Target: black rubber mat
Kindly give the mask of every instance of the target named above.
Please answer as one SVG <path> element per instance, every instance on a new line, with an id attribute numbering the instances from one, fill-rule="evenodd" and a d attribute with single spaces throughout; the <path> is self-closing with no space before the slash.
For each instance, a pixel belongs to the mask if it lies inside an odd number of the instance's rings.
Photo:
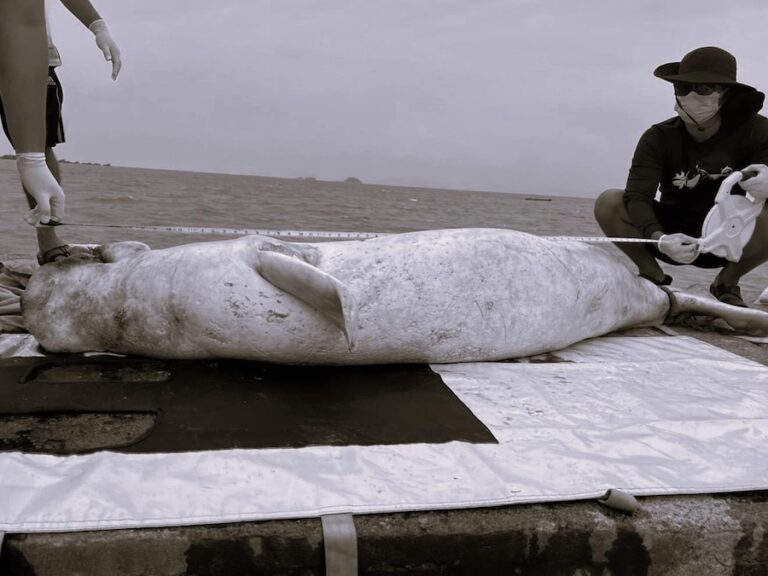
<path id="1" fill-rule="evenodd" d="M 116 445 L 93 443 L 86 449 L 67 450 L 54 442 L 30 444 L 23 441 L 30 433 L 13 435 L 0 443 L 0 450 L 54 453 L 105 450 L 138 453 L 193 451 L 240 448 L 280 448 L 325 445 L 364 445 L 450 442 L 496 443 L 491 433 L 427 365 L 395 365 L 360 367 L 291 367 L 239 361 L 164 361 L 135 358 L 65 357 L 0 359 L 0 422 L 29 421 L 85 421 L 83 415 L 137 415 L 147 422 L 147 415 L 155 415 L 147 429 L 129 441 Z M 81 434 L 99 435 L 99 426 L 92 426 Z"/>

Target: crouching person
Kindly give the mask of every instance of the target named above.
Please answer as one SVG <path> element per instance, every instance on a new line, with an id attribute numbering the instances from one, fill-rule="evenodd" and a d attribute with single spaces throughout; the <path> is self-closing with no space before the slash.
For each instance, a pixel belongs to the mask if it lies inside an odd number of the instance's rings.
<path id="1" fill-rule="evenodd" d="M 692 265 L 703 268 L 720 269 L 710 287 L 710 291 L 718 300 L 731 305 L 746 306 L 741 296 L 739 282 L 742 276 L 768 260 L 768 212 L 764 209 L 756 220 L 755 230 L 739 261 L 734 263 L 713 254 L 700 253 L 696 242 L 701 236 L 703 223 L 712 206 L 722 180 L 735 170 L 757 173 L 738 184 L 759 201 L 768 197 L 768 118 L 758 114 L 763 105 L 765 94 L 736 80 L 736 59 L 729 53 L 715 46 L 692 50 L 679 61 L 658 66 L 653 75 L 671 83 L 674 90 L 676 116 L 652 126 L 640 138 L 633 157 L 625 189 L 606 190 L 595 202 L 595 218 L 608 237 L 648 238 L 659 241 L 655 244 L 621 243 L 616 244 L 638 267 L 639 275 L 659 285 L 669 285 L 672 281 L 659 264 L 659 260 L 675 265 Z"/>

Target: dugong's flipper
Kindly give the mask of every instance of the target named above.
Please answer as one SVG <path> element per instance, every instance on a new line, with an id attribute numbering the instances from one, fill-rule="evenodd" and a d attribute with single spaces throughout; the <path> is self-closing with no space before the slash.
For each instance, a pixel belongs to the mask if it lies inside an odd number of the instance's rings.
<path id="1" fill-rule="evenodd" d="M 308 304 L 317 310 L 342 330 L 345 336 L 350 350 L 354 348 L 357 332 L 357 324 L 358 308 L 357 303 L 349 288 L 332 276 L 296 257 L 267 249 L 262 249 L 254 266 L 261 276 L 275 286 Z"/>
<path id="2" fill-rule="evenodd" d="M 731 327 L 738 332 L 746 335 L 757 336 L 768 336 L 768 313 L 758 309 L 739 307 L 722 303 L 711 298 L 673 291 L 669 291 L 671 304 L 667 319 L 667 323 L 674 323 L 676 317 L 694 314 L 709 316 L 722 319 Z"/>

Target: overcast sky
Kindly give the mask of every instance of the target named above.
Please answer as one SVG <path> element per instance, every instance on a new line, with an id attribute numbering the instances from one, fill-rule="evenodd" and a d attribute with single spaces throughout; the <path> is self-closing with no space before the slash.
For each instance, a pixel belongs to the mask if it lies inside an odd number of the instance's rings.
<path id="1" fill-rule="evenodd" d="M 594 196 L 607 187 L 622 186 L 637 139 L 649 125 L 674 115 L 671 85 L 651 76 L 654 68 L 698 46 L 719 45 L 737 55 L 740 80 L 764 90 L 768 87 L 768 67 L 765 54 L 768 1 L 756 0 L 727 2 L 704 0 L 264 0 L 151 0 L 124 2 L 94 0 L 122 51 L 125 67 L 115 83 L 89 32 L 55 0 L 50 0 L 51 27 L 65 64 L 58 70 L 65 89 L 66 144 L 57 148 L 58 157 L 116 165 L 336 180 L 354 176 L 366 182 L 556 195 Z M 0 153 L 13 151 L 3 140 Z"/>

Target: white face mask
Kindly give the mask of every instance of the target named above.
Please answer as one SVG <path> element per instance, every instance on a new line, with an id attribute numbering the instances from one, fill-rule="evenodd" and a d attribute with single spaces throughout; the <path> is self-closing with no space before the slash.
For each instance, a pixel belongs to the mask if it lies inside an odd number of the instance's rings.
<path id="1" fill-rule="evenodd" d="M 691 92 L 683 96 L 677 96 L 676 101 L 675 110 L 684 122 L 698 126 L 702 125 L 715 116 L 720 111 L 720 107 L 721 92 L 714 92 L 708 95 L 701 95 L 692 90 Z"/>

